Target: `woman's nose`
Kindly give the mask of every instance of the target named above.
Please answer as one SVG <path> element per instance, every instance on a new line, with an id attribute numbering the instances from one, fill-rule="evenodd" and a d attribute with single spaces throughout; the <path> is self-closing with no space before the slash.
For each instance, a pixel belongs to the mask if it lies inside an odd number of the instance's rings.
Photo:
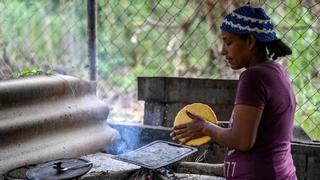
<path id="1" fill-rule="evenodd" d="M 226 50 L 225 45 L 222 45 L 222 48 L 220 50 L 220 54 L 222 55 L 226 55 L 227 54 Z"/>

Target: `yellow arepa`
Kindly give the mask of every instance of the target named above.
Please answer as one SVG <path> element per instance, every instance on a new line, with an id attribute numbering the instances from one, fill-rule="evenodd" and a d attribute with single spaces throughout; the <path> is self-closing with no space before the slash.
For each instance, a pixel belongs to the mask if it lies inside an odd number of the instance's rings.
<path id="1" fill-rule="evenodd" d="M 174 125 L 175 126 L 187 123 L 192 121 L 192 120 L 186 113 L 186 111 L 188 111 L 195 115 L 196 115 L 202 118 L 215 124 L 217 123 L 217 118 L 214 112 L 208 105 L 200 103 L 195 103 L 188 105 L 181 109 L 178 113 L 175 118 Z M 194 146 L 198 146 L 206 143 L 212 139 L 208 136 L 204 136 L 199 138 L 193 139 L 187 142 L 186 145 Z M 183 137 L 182 139 L 179 139 L 179 141 L 183 141 Z"/>

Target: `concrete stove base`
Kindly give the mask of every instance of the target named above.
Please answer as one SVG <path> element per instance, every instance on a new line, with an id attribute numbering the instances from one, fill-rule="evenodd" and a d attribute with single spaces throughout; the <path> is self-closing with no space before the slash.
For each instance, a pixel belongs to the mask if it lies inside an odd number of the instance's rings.
<path id="1" fill-rule="evenodd" d="M 136 171 L 140 169 L 140 167 L 135 165 L 120 161 L 116 160 L 112 158 L 113 155 L 102 153 L 95 153 L 97 154 L 92 154 L 81 157 L 82 158 L 91 161 L 93 165 L 92 169 L 86 174 L 79 179 L 82 180 L 133 180 L 132 176 Z M 181 167 L 177 169 L 177 173 L 175 173 L 176 177 L 180 180 L 223 180 L 226 178 L 220 177 L 207 175 L 191 174 L 196 172 L 190 168 L 194 169 L 191 163 L 181 162 Z M 168 180 L 168 178 L 162 176 L 158 176 L 154 179 L 159 180 Z M 0 175 L 0 180 L 4 180 L 4 176 Z M 173 166 L 179 167 L 179 162 Z M 199 163 L 196 163 L 195 166 L 199 167 Z"/>
<path id="2" fill-rule="evenodd" d="M 97 154 L 93 154 L 81 157 L 82 158 L 90 161 L 94 164 L 93 165 L 92 169 L 86 174 L 79 179 L 84 180 L 114 180 L 127 180 L 136 170 L 140 169 L 140 166 L 138 166 L 124 162 L 116 160 L 112 158 L 113 155 L 102 153 L 95 153 Z"/>
<path id="3" fill-rule="evenodd" d="M 80 178 L 82 180 L 130 180 L 132 175 L 135 171 L 140 169 L 140 167 L 135 165 L 120 161 L 116 160 L 112 158 L 113 155 L 101 153 L 96 153 L 98 154 L 93 154 L 86 156 L 81 157 L 90 161 L 94 164 L 92 169 L 85 175 Z M 181 180 L 224 180 L 225 178 L 213 176 L 194 174 L 176 173 L 175 175 Z M 159 177 L 156 179 L 162 180 L 166 180 L 166 178 L 164 177 Z"/>

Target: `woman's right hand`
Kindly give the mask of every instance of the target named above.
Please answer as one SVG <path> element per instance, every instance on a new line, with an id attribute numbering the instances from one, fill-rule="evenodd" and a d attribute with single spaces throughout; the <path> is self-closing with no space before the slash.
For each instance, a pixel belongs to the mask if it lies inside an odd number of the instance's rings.
<path id="1" fill-rule="evenodd" d="M 173 140 L 179 139 L 183 139 L 183 141 L 181 141 L 181 144 L 184 144 L 193 139 L 194 139 L 205 136 L 207 135 L 204 133 L 206 128 L 207 127 L 209 122 L 208 122 L 200 117 L 191 113 L 188 111 L 186 111 L 186 114 L 193 120 L 189 123 L 183 124 L 175 126 L 174 126 L 170 135 L 171 136 Z"/>

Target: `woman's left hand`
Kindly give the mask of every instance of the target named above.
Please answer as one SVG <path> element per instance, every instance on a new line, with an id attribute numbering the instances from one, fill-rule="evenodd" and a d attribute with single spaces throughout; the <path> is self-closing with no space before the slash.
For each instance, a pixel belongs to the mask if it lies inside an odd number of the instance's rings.
<path id="1" fill-rule="evenodd" d="M 207 121 L 198 116 L 193 114 L 188 111 L 186 111 L 186 114 L 193 120 L 189 123 L 183 124 L 176 126 L 174 126 L 172 131 L 170 135 L 171 136 L 173 140 L 185 138 L 181 141 L 181 144 L 184 144 L 193 139 L 201 137 L 206 136 L 206 134 L 204 134 L 204 130 L 207 125 Z"/>

